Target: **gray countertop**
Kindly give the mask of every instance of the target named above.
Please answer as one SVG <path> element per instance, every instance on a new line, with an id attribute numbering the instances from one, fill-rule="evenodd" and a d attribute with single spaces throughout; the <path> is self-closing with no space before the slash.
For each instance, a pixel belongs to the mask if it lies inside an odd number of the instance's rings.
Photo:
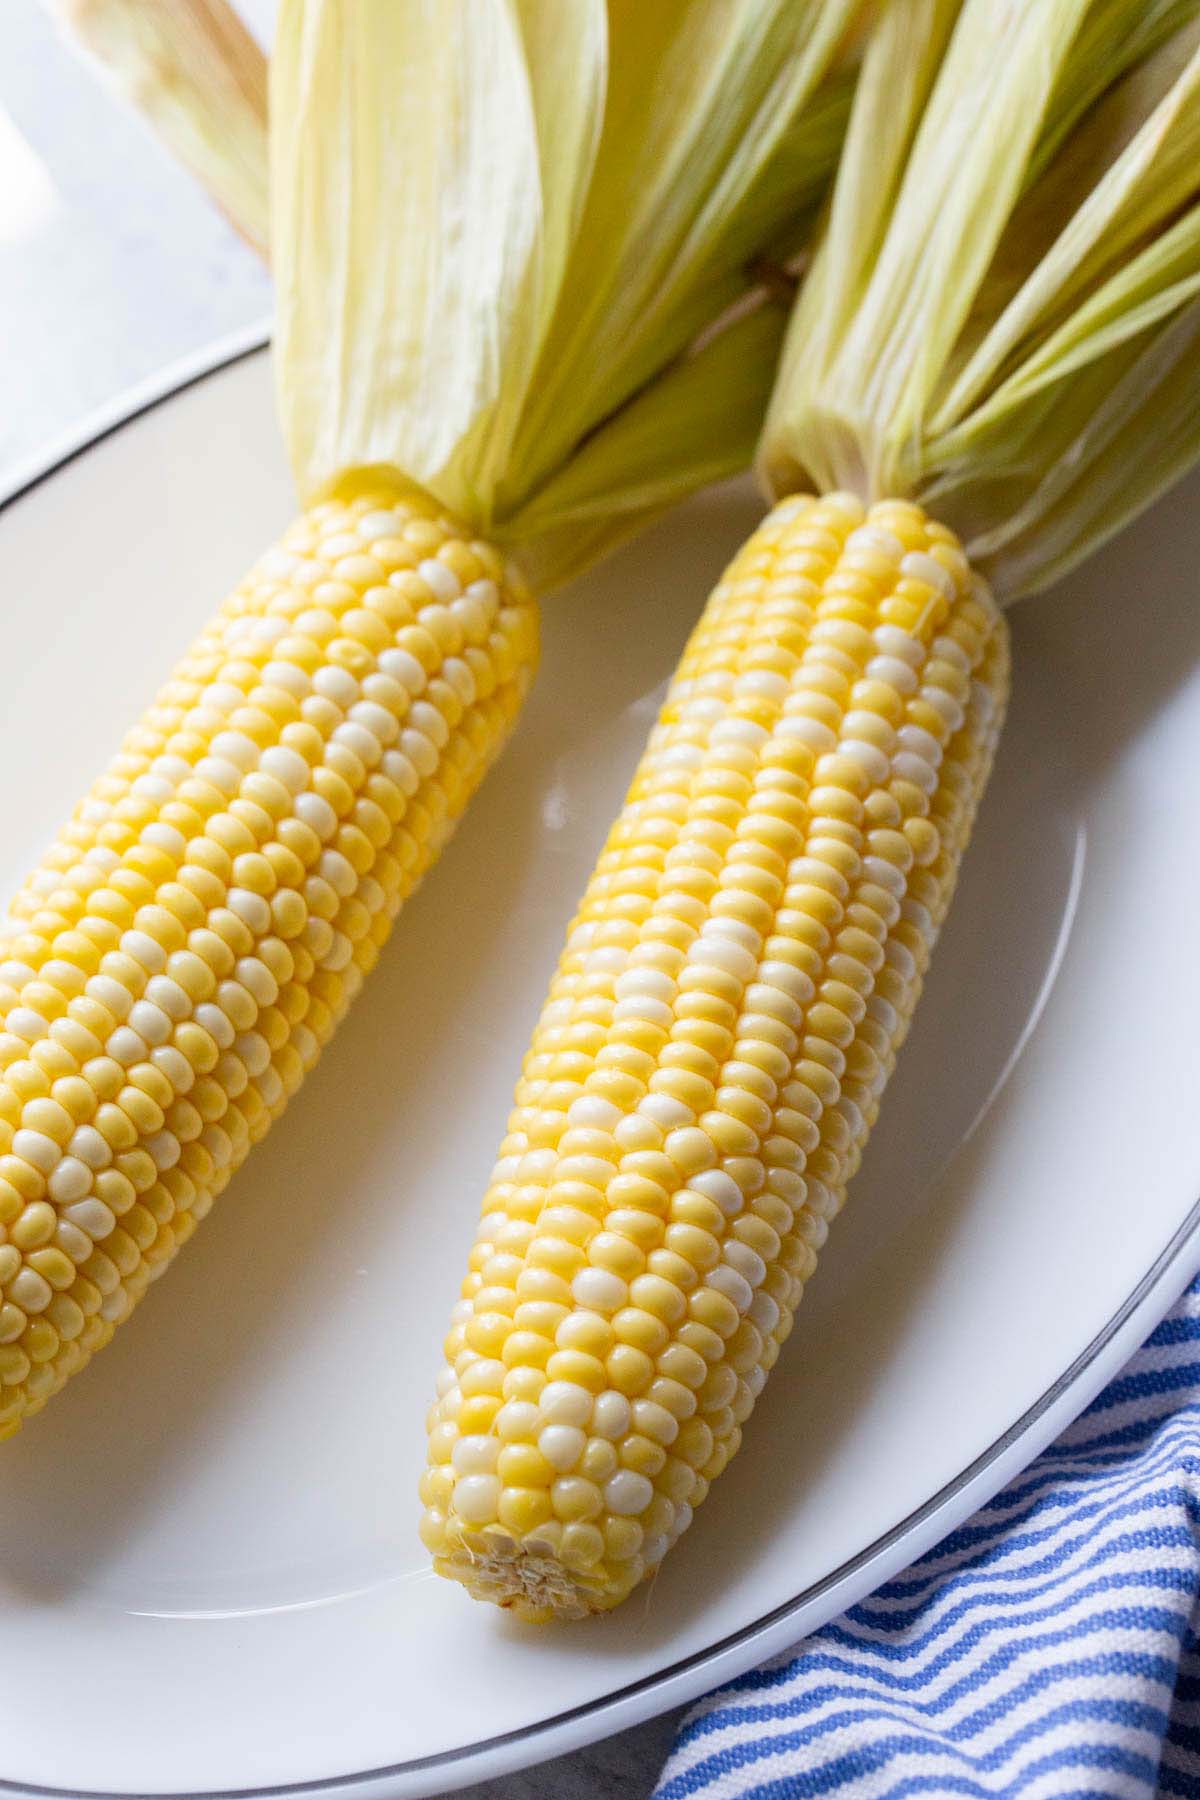
<path id="1" fill-rule="evenodd" d="M 265 270 L 140 124 L 97 85 L 92 73 L 63 45 L 38 0 L 6 0 L 4 56 L 0 65 L 0 489 L 17 468 L 78 425 L 87 415 L 177 359 L 267 315 L 272 300 Z M 642 1800 L 650 1793 L 668 1748 L 676 1715 L 670 1715 L 570 1756 L 486 1785 L 487 1800 Z M 242 0 L 243 15 L 263 34 L 270 30 L 272 0 Z M 466 1791 L 482 1800 L 484 1786 Z"/>

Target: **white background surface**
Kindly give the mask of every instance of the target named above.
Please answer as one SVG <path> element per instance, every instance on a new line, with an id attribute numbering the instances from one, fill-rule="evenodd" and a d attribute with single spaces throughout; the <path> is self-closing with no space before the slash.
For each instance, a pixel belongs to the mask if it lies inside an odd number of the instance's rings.
<path id="1" fill-rule="evenodd" d="M 1145 974 L 1134 951 L 1140 948 L 1154 963 L 1154 946 L 1139 938 L 1130 945 L 1127 921 L 1138 916 L 1143 869 L 1175 870 L 1155 914 L 1161 942 L 1183 942 L 1191 929 L 1196 869 L 1172 860 L 1195 857 L 1192 842 L 1170 826 L 1189 806 L 1186 772 L 1195 765 L 1200 729 L 1200 684 L 1195 680 L 1197 615 L 1190 605 L 1197 551 L 1194 486 L 1117 547 L 1045 611 L 1019 620 L 1017 703 L 987 815 L 915 1035 L 873 1146 L 872 1166 L 856 1186 L 856 1205 L 842 1222 L 798 1334 L 805 1381 L 804 1412 L 789 1399 L 789 1383 L 781 1375 L 773 1385 L 759 1430 L 776 1428 L 782 1494 L 818 1496 L 821 1481 L 838 1477 L 837 1426 L 848 1405 L 866 1449 L 898 1421 L 907 1438 L 881 1461 L 899 1517 L 921 1496 L 899 1491 L 905 1482 L 936 1486 L 991 1440 L 991 1412 L 1011 1421 L 1007 1386 L 1032 1400 L 1107 1319 L 1187 1210 L 1200 1185 L 1193 1112 L 1185 1104 L 1191 1042 L 1185 1023 L 1200 1005 L 1190 969 L 1177 970 L 1178 990 Z M 7 0 L 14 35 L 0 71 L 0 475 L 76 424 L 81 415 L 190 349 L 262 314 L 269 298 L 264 275 L 134 122 L 119 114 L 56 44 L 33 0 Z M 10 547 L 13 516 L 40 517 L 39 529 L 10 569 L 16 602 L 37 587 L 46 593 L 108 595 L 112 605 L 81 607 L 71 623 L 77 651 L 74 667 L 56 667 L 55 698 L 71 717 L 111 733 L 104 709 L 126 710 L 120 682 L 152 680 L 151 670 L 115 652 L 111 606 L 125 601 L 124 629 L 152 636 L 171 627 L 158 588 L 136 574 L 139 557 L 160 570 L 184 545 L 176 597 L 203 574 L 206 600 L 211 560 L 242 546 L 238 533 L 253 519 L 254 548 L 263 514 L 254 481 L 271 458 L 266 382 L 245 423 L 253 428 L 249 442 L 220 442 L 235 418 L 226 406 L 203 432 L 183 433 L 196 481 L 180 483 L 166 413 L 138 430 L 154 433 L 160 452 L 109 489 L 108 504 L 73 504 L 80 482 L 100 481 L 113 447 L 72 468 L 60 489 L 53 483 L 7 515 Z M 96 1513 L 121 1513 L 125 1492 L 137 1492 L 139 1471 L 104 1443 L 105 1427 L 79 1385 L 57 1404 L 62 1410 L 19 1443 L 4 1466 L 0 1514 L 11 1536 L 0 1576 L 37 1590 L 49 1558 L 57 1581 L 70 1587 L 74 1549 L 69 1526 L 90 1556 Z M 487 1784 L 493 1800 L 536 1794 L 560 1800 L 634 1800 L 649 1793 L 668 1733 L 662 1724 L 527 1776 Z M 958 1442 L 974 1428 L 971 1406 L 927 1404 L 922 1437 L 920 1393 L 897 1400 L 887 1383 L 904 1371 L 893 1352 L 906 1346 L 919 1352 L 922 1332 L 940 1316 L 931 1296 L 939 1283 L 961 1312 L 968 1301 L 975 1361 L 961 1369 L 943 1354 L 933 1375 L 967 1383 L 978 1424 L 979 1443 Z M 167 1564 L 205 1575 L 216 1538 L 192 1515 L 223 1493 L 224 1452 L 210 1460 L 201 1480 L 181 1480 L 173 1490 L 154 1483 L 156 1517 L 164 1535 L 192 1532 L 186 1558 L 167 1541 Z M 36 682 L 62 639 L 26 608 L 23 627 L 9 639 L 13 664 L 28 676 L 6 696 L 7 723 L 17 743 L 29 742 L 37 719 L 22 720 L 22 708 L 46 703 Z M 225 1208 L 172 1280 L 185 1298 L 191 1281 L 196 1309 L 183 1308 L 189 1321 L 199 1318 L 224 1243 L 253 1249 L 255 1221 Z M 357 1013 L 318 1078 L 328 1097 L 337 1078 L 379 1082 L 379 1059 L 371 1052 L 369 1019 Z M 716 1522 L 768 1511 L 757 1493 L 751 1459 L 743 1458 L 696 1530 L 694 1556 Z M 126 1549 L 138 1580 L 155 1571 L 156 1538 L 142 1523 L 136 1534 L 114 1537 L 105 1574 L 116 1596 L 127 1587 Z M 677 544 L 639 550 L 638 583 L 679 608 L 687 599 L 671 591 L 686 559 Z M 841 1504 L 813 1513 L 822 1523 L 786 1546 L 786 1568 L 802 1570 L 806 1555 L 822 1552 L 853 1511 L 843 1494 Z M 28 818 L 21 793 L 8 792 L 6 857 L 22 860 L 40 831 L 44 807 Z M 187 1409 L 163 1407 L 163 1438 L 181 1476 L 204 1450 L 187 1430 Z M 169 1402 L 172 1370 L 188 1365 L 166 1355 L 145 1384 L 123 1388 L 122 1406 L 144 1417 L 155 1408 L 154 1384 Z M 448 858 L 444 876 L 480 867 L 492 815 L 476 814 Z M 285 1342 L 287 1368 L 300 1361 L 277 1313 L 258 1308 L 244 1281 L 231 1280 L 229 1302 Z M 1185 1048 L 1163 1055 L 1157 1072 L 1127 1055 L 1130 1018 L 1156 1045 L 1183 1031 Z M 91 1511 L 58 1491 L 56 1437 L 70 1440 L 81 1492 L 97 1498 Z M 1075 911 L 1072 875 L 1090 833 L 1078 925 L 1060 965 L 1054 940 Z M 589 1659 L 627 1654 L 631 1613 L 588 1643 Z M 1101 637 L 1087 627 L 1103 590 L 1138 595 L 1139 607 L 1116 610 Z M 113 1348 L 94 1375 L 112 1391 L 138 1348 L 132 1335 Z M 221 1332 L 201 1318 L 194 1348 L 207 1386 L 220 1357 L 214 1345 Z M 252 456 L 240 479 L 247 497 L 224 509 L 225 536 L 210 527 L 239 456 Z M 327 1449 L 354 1424 L 344 1405 L 318 1412 Z M 532 1680 L 531 1693 L 542 1695 L 534 1652 L 510 1645 L 514 1680 Z M 293 1194 L 299 1181 L 279 1181 L 289 1156 L 279 1135 L 262 1154 L 274 1162 L 277 1189 Z M 620 596 L 608 595 L 609 612 L 589 609 L 589 620 L 608 619 L 612 651 L 620 650 Z M 35 1675 L 36 1643 L 28 1639 L 9 1665 L 14 1681 Z M 1038 1329 L 1032 1333 L 1015 1321 L 1010 1296 L 1033 1297 Z M 1142 1193 L 1146 1166 L 1138 1146 L 1148 1139 L 1158 1147 L 1157 1181 Z M 257 1439 L 251 1461 L 277 1479 L 280 1466 Z M 263 1516 L 294 1529 L 301 1511 L 296 1501 Z M 849 1311 L 842 1303 L 844 1287 L 857 1281 L 874 1288 Z M 976 1212 L 957 1201 L 989 1185 L 998 1190 Z M 164 1450 L 144 1431 L 131 1434 L 152 1464 Z M 296 1256 L 296 1292 L 313 1277 L 310 1257 Z M 553 710 L 556 683 L 547 679 L 533 705 Z M 272 505 L 286 506 L 285 484 L 276 475 L 268 486 Z M 387 1716 L 404 1703 L 403 1679 L 386 1696 Z M 196 519 L 188 510 L 207 481 L 211 499 Z M 287 1422 L 273 1405 L 264 1414 L 286 1440 Z M 659 1625 L 672 1581 L 668 1574 L 656 1594 Z M 522 754 L 514 747 L 509 792 L 518 789 Z M 393 1000 L 403 992 L 402 965 L 392 958 Z M 651 697 L 639 693 L 633 700 L 643 730 Z M 773 1536 L 743 1542 L 742 1566 L 752 1548 L 784 1540 Z M 536 820 L 542 790 L 532 774 L 527 785 Z M 859 1470 L 854 1491 L 870 1500 L 875 1490 Z M 39 771 L 39 784 L 67 774 L 59 764 Z M 403 1152 L 386 1149 L 393 1168 L 413 1152 L 410 1137 Z M 659 640 L 676 626 L 656 607 Z M 986 1243 L 988 1221 L 1003 1223 L 999 1242 Z M 254 1258 L 236 1254 L 227 1265 L 245 1271 Z M 598 760 L 616 782 L 620 773 L 611 756 Z M 946 1048 L 970 1043 L 970 1055 L 946 1056 Z M 840 1337 L 836 1324 L 850 1316 L 855 1330 Z M 1040 1260 L 1030 1270 L 1029 1243 L 1040 1245 Z M 611 657 L 628 683 L 628 658 Z M 1094 970 L 1107 971 L 1098 1003 Z M 1096 1138 L 1091 1167 L 1080 1150 Z M 421 929 L 431 930 L 432 890 Z M 624 603 L 629 606 L 635 587 L 625 576 Z M 830 1379 L 820 1386 L 821 1350 Z M 527 847 L 522 880 L 532 880 Z M 60 570 L 69 562 L 72 580 L 63 584 Z M 906 1237 L 899 1261 L 889 1250 Z M 725 1531 L 725 1555 L 738 1534 Z M 96 687 L 95 665 L 109 670 Z M 922 1375 L 921 1391 L 929 1394 L 931 1375 Z M 505 845 L 492 845 L 498 868 Z M 986 986 L 988 1005 L 981 1010 L 977 999 Z M 1118 1055 L 1104 1031 L 1115 1030 Z M 1054 1000 L 1042 1019 L 1041 999 Z M 675 1567 L 686 1567 L 687 1545 Z M 71 533 L 65 520 L 84 522 Z M 958 1147 L 970 1138 L 965 1161 Z"/>
<path id="2" fill-rule="evenodd" d="M 137 120 L 97 85 L 92 70 L 64 45 L 39 0 L 4 0 L 4 51 L 0 59 L 0 491 L 14 470 L 77 426 L 91 412 L 186 354 L 269 314 L 270 283 L 261 265 Z M 640 1800 L 653 1785 L 670 1740 L 675 1714 L 585 1751 L 487 1786 L 490 1800 Z M 265 40 L 274 12 L 273 0 L 241 0 L 242 14 Z"/>

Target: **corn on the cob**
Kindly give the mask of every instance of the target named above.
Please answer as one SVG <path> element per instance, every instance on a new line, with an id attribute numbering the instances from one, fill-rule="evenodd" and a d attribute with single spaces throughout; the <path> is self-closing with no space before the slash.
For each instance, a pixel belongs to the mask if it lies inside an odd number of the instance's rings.
<path id="1" fill-rule="evenodd" d="M 10 1435 L 113 1333 L 301 1083 L 376 959 L 397 913 L 438 851 L 513 724 L 537 660 L 537 609 L 498 552 L 461 530 L 425 498 L 389 489 L 351 493 L 308 510 L 224 605 L 14 901 L 0 944 L 0 1438 Z"/>
<path id="2" fill-rule="evenodd" d="M 951 535 L 912 504 L 786 499 L 730 566 L 693 636 L 629 795 L 574 922 L 527 1060 L 448 1340 L 422 1485 L 424 1539 L 439 1571 L 532 1620 L 609 1609 L 659 1564 L 734 1451 L 855 1168 L 915 1002 L 999 732 L 1007 690 L 1007 628 Z"/>

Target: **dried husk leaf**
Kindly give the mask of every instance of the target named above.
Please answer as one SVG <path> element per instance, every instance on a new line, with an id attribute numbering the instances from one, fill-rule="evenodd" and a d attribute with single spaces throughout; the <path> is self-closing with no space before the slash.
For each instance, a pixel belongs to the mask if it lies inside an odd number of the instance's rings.
<path id="1" fill-rule="evenodd" d="M 267 65 L 263 51 L 227 0 L 51 0 L 52 9 L 93 57 L 116 88 L 141 111 L 172 152 L 196 176 L 241 235 L 265 256 L 268 237 Z"/>
<path id="2" fill-rule="evenodd" d="M 969 553 L 1007 599 L 1044 586 L 1074 564 L 1200 457 L 1200 407 L 1196 348 L 1200 302 L 1200 4 L 1195 0 L 960 0 L 894 0 L 869 44 L 827 229 L 791 326 L 762 444 L 763 471 L 776 488 L 849 486 L 869 497 L 913 495 L 961 533 Z M 885 144 L 883 195 L 871 178 L 872 142 Z M 904 57 L 900 107 L 888 95 L 897 57 Z"/>
<path id="3" fill-rule="evenodd" d="M 560 579 L 692 487 L 749 460 L 783 325 L 737 313 L 756 288 L 755 258 L 795 246 L 815 214 L 841 143 L 852 85 L 846 55 L 860 0 L 492 0 L 284 0 L 272 66 L 274 257 L 278 291 L 276 362 L 282 419 L 302 497 L 325 493 L 358 466 L 390 467 L 508 546 L 542 579 Z"/>

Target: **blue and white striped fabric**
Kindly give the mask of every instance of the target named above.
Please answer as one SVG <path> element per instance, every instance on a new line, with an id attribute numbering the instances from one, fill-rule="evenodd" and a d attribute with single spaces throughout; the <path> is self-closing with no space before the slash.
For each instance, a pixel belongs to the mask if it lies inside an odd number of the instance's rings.
<path id="1" fill-rule="evenodd" d="M 1086 1414 L 1010 1487 L 909 1571 L 789 1653 L 711 1696 L 688 1715 L 653 1800 L 886 1800 L 923 1796 L 1011 1797 L 1015 1800 L 1148 1800 L 1154 1796 L 1200 1796 L 1200 1281 Z"/>

